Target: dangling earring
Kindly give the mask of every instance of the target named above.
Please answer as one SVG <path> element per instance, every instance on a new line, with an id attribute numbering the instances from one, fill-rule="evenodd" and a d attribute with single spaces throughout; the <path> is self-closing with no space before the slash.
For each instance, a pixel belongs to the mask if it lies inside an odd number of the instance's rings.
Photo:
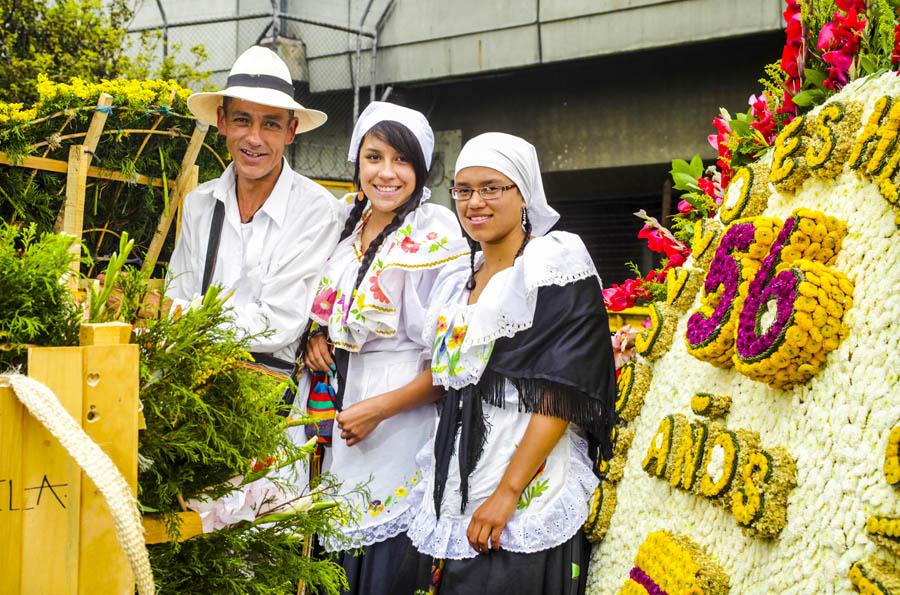
<path id="1" fill-rule="evenodd" d="M 527 231 L 528 216 L 527 215 L 527 207 L 523 208 L 522 212 L 521 225 L 523 231 Z"/>
<path id="2" fill-rule="evenodd" d="M 360 202 L 364 200 L 365 198 L 364 192 L 361 190 L 357 193 L 356 200 L 356 201 Z"/>

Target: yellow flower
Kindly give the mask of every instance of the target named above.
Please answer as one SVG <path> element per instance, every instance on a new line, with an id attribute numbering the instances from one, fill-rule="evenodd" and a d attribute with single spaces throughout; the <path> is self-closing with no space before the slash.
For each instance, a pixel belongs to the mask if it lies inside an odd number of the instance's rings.
<path id="1" fill-rule="evenodd" d="M 447 344 L 448 349 L 454 349 L 458 348 L 463 341 L 465 337 L 467 330 L 467 326 L 459 326 L 461 327 L 454 326 L 453 330 L 452 330 L 450 339 L 448 339 Z"/>
<path id="2" fill-rule="evenodd" d="M 408 495 L 408 493 L 405 487 L 401 486 L 400 485 L 395 491 L 394 495 L 396 500 L 398 500 L 404 498 Z"/>

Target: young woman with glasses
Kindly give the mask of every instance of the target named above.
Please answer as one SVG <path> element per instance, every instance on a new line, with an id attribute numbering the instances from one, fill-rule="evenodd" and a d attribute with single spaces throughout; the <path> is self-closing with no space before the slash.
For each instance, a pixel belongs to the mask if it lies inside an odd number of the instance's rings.
<path id="1" fill-rule="evenodd" d="M 326 266 L 310 318 L 320 326 L 307 343 L 305 361 L 307 368 L 327 373 L 335 390 L 336 427 L 331 447 L 325 449 L 322 469 L 335 475 L 346 493 L 363 484 L 367 492 L 347 495 L 353 519 L 341 529 L 342 539 L 324 539 L 322 545 L 345 568 L 352 594 L 388 594 L 397 569 L 410 544 L 405 534 L 413 513 L 409 495 L 424 475 L 414 455 L 433 434 L 437 415 L 433 403 L 444 391 L 433 386 L 428 369 L 432 345 L 422 339 L 425 314 L 439 269 L 455 261 L 464 269 L 466 250 L 458 248 L 461 231 L 451 210 L 425 202 L 431 194 L 425 185 L 434 145 L 433 133 L 424 116 L 417 111 L 387 103 L 373 101 L 360 116 L 354 129 L 348 158 L 356 164 L 355 181 L 360 189 L 339 243 Z"/>
<path id="2" fill-rule="evenodd" d="M 451 195 L 472 249 L 469 271 L 445 271 L 441 277 L 455 276 L 446 297 L 430 309 L 426 331 L 432 343 L 432 374 L 435 383 L 447 388 L 434 443 L 421 457 L 429 470 L 414 497 L 422 500 L 407 534 L 418 552 L 407 556 L 394 592 L 439 592 L 443 595 L 468 593 L 583 594 L 590 550 L 581 529 L 588 515 L 590 499 L 598 480 L 593 471 L 595 456 L 611 457 L 610 433 L 614 422 L 615 380 L 611 340 L 596 269 L 581 240 L 573 234 L 549 231 L 559 216 L 546 202 L 535 147 L 519 137 L 491 132 L 469 140 L 460 153 Z"/>

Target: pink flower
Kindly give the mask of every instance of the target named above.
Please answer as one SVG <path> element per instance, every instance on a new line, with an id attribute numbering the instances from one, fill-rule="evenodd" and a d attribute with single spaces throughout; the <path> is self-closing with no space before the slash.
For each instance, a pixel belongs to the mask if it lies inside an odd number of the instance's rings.
<path id="1" fill-rule="evenodd" d="M 410 236 L 406 236 L 401 243 L 400 246 L 402 250 L 409 253 L 414 253 L 419 251 L 420 244 L 414 241 Z"/>
<path id="2" fill-rule="evenodd" d="M 680 200 L 677 206 L 679 213 L 684 214 L 691 212 L 693 210 L 693 206 L 689 202 L 685 200 Z"/>
<path id="3" fill-rule="evenodd" d="M 375 275 L 369 278 L 370 284 L 370 290 L 374 298 L 378 301 L 382 303 L 388 303 L 389 301 L 387 297 L 384 293 L 380 287 L 379 282 L 379 275 Z"/>
<path id="4" fill-rule="evenodd" d="M 635 357 L 635 350 L 634 345 L 637 334 L 637 330 L 628 325 L 624 325 L 612 336 L 612 343 L 614 356 L 615 366 L 617 370 L 629 361 Z"/>
<path id="5" fill-rule="evenodd" d="M 312 307 L 312 313 L 321 320 L 328 320 L 332 312 L 335 298 L 337 294 L 336 290 L 330 287 L 325 287 L 315 298 Z"/>
<path id="6" fill-rule="evenodd" d="M 433 240 L 437 239 L 438 235 L 436 232 L 430 232 L 426 235 L 426 239 L 433 241 Z"/>

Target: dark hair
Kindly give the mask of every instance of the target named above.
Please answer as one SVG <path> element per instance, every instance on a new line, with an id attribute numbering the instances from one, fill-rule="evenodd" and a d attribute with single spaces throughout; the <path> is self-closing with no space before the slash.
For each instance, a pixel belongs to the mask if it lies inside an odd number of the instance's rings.
<path id="1" fill-rule="evenodd" d="M 389 145 L 407 160 L 412 166 L 415 174 L 416 184 L 410 197 L 395 211 L 393 219 L 371 242 L 362 258 L 354 289 L 359 287 L 371 263 L 384 241 L 399 228 L 405 218 L 419 206 L 423 190 L 429 173 L 420 144 L 415 136 L 406 126 L 394 121 L 381 121 L 372 127 L 364 136 L 373 135 Z M 363 195 L 362 200 L 356 200 L 346 222 L 340 237 L 341 242 L 352 234 L 369 200 Z M 360 156 L 363 144 L 361 140 L 354 169 L 354 182 L 357 188 L 361 188 L 360 175 Z"/>
<path id="2" fill-rule="evenodd" d="M 466 238 L 470 248 L 470 276 L 465 286 L 467 290 L 471 291 L 475 289 L 476 284 L 475 279 L 475 257 L 478 246 L 477 242 L 466 234 Z M 527 213 L 527 208 L 523 208 L 523 224 L 524 236 L 523 241 L 518 250 L 515 256 L 517 258 L 522 255 L 531 235 L 532 225 Z"/>

